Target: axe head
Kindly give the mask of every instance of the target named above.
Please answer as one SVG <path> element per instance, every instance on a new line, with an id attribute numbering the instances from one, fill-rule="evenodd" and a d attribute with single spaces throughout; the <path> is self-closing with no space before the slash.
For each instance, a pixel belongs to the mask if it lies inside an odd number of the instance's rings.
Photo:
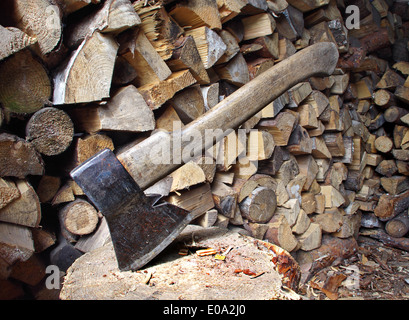
<path id="1" fill-rule="evenodd" d="M 192 219 L 188 211 L 167 203 L 155 205 L 158 197 L 150 197 L 146 196 L 116 157 L 111 150 L 105 149 L 76 168 L 71 173 L 72 177 L 107 220 L 118 263 L 120 270 L 137 270 L 149 262 L 172 242 Z"/>

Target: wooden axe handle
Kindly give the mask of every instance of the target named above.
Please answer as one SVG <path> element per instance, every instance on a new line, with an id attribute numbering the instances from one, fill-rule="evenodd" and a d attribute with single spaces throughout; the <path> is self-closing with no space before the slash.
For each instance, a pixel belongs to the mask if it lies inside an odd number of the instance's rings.
<path id="1" fill-rule="evenodd" d="M 219 103 L 213 108 L 186 126 L 177 134 L 158 132 L 136 145 L 124 151 L 117 156 L 119 160 L 142 189 L 145 189 L 181 166 L 180 159 L 184 152 L 189 152 L 194 149 L 190 138 L 200 133 L 203 140 L 196 140 L 200 145 L 201 150 L 205 150 L 224 137 L 227 129 L 235 129 L 262 109 L 290 88 L 303 80 L 313 76 L 327 76 L 332 74 L 336 66 L 339 57 L 336 45 L 332 43 L 318 43 L 304 49 L 269 69 L 237 90 Z M 205 141 L 205 130 L 214 130 L 221 133 L 210 143 Z"/>

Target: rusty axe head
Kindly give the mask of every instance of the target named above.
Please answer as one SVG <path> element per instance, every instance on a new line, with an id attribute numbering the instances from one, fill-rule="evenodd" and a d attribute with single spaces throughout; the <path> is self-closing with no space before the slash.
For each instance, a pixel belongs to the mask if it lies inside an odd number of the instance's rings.
<path id="1" fill-rule="evenodd" d="M 156 205 L 157 197 L 150 197 L 146 196 L 116 157 L 111 150 L 105 149 L 89 159 L 71 172 L 72 177 L 98 209 L 105 217 L 109 226 L 111 236 L 120 270 L 136 270 L 144 266 L 172 242 L 192 219 L 188 211 L 167 203 Z"/>

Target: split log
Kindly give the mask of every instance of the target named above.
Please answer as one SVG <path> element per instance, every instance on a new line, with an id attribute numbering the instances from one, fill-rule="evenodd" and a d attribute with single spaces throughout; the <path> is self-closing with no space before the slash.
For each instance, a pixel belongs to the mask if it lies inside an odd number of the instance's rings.
<path id="1" fill-rule="evenodd" d="M 196 162 L 190 161 L 179 168 L 173 172 L 169 175 L 172 179 L 172 183 L 171 187 L 170 192 L 178 191 L 179 190 L 188 189 L 192 186 L 202 183 L 206 182 L 206 177 L 204 172 L 200 166 Z"/>
<path id="2" fill-rule="evenodd" d="M 134 82 L 135 86 L 139 88 L 139 87 L 167 79 L 172 73 L 172 72 L 152 45 L 144 33 L 139 29 L 132 29 L 124 33 L 119 38 L 120 47 L 118 51 L 121 56 L 123 56 L 136 71 L 137 76 Z"/>
<path id="3" fill-rule="evenodd" d="M 192 74 L 199 84 L 209 84 L 210 80 L 209 76 L 205 68 L 195 42 L 192 36 L 187 36 L 179 39 L 175 44 L 175 49 L 172 54 L 171 58 L 167 62 L 168 66 L 173 72 L 180 71 L 185 69 L 189 69 Z"/>
<path id="4" fill-rule="evenodd" d="M 101 134 L 95 134 L 93 135 L 88 135 L 83 138 L 79 138 L 76 143 L 75 157 L 75 166 L 79 165 L 103 149 L 108 148 L 114 151 L 114 145 L 112 139 L 105 135 Z"/>
<path id="5" fill-rule="evenodd" d="M 389 177 L 384 177 L 380 178 L 382 187 L 390 194 L 392 195 L 396 195 L 401 193 L 409 189 L 409 181 L 407 177 L 403 176 L 393 176 Z"/>
<path id="6" fill-rule="evenodd" d="M 279 246 L 285 250 L 289 252 L 293 251 L 297 247 L 298 243 L 297 239 L 293 234 L 291 228 L 284 215 L 276 215 L 268 224 L 269 227 L 265 234 L 264 239 Z"/>
<path id="7" fill-rule="evenodd" d="M 248 136 L 247 151 L 247 155 L 250 161 L 258 161 L 265 160 L 271 158 L 275 148 L 275 143 L 273 137 L 269 132 L 265 131 L 259 131 L 251 130 Z"/>
<path id="8" fill-rule="evenodd" d="M 159 3 L 146 6 L 144 2 L 134 0 L 133 5 L 141 20 L 141 24 L 139 26 L 144 32 L 151 43 L 162 59 L 166 61 L 171 58 L 173 49 L 176 47 L 174 43 L 179 37 L 183 35 L 184 30 L 177 23 L 166 11 L 163 6 Z"/>
<path id="9" fill-rule="evenodd" d="M 241 19 L 244 27 L 244 36 L 243 40 L 247 40 L 254 39 L 264 36 L 273 34 L 276 27 L 276 23 L 275 20 L 270 13 L 262 13 L 255 15 L 251 16 Z"/>
<path id="10" fill-rule="evenodd" d="M 276 210 L 277 206 L 276 194 L 272 189 L 264 187 L 258 187 L 245 199 L 240 203 L 240 209 L 244 217 L 248 219 L 252 222 L 261 223 L 265 223 L 269 221 L 273 216 Z"/>
<path id="11" fill-rule="evenodd" d="M 107 33 L 113 32 L 118 33 L 135 26 L 141 23 L 141 20 L 130 2 L 125 0 L 108 0 L 97 10 L 79 20 L 67 26 L 64 31 L 64 43 L 70 48 L 77 48 L 84 39 L 91 36 L 96 31 Z"/>
<path id="12" fill-rule="evenodd" d="M 257 128 L 261 130 L 265 130 L 269 132 L 274 138 L 274 140 L 277 146 L 286 146 L 293 130 L 294 125 L 296 121 L 296 117 L 292 114 L 288 112 L 280 112 L 273 120 L 265 119 L 261 120 L 258 125 Z"/>
<path id="13" fill-rule="evenodd" d="M 293 227 L 296 223 L 301 209 L 300 208 L 300 203 L 298 199 L 290 199 L 277 208 L 275 212 L 276 215 L 281 215 L 285 217 L 290 227 Z"/>
<path id="14" fill-rule="evenodd" d="M 41 219 L 41 208 L 39 199 L 34 189 L 27 181 L 23 180 L 16 180 L 16 186 L 21 196 L 19 197 L 0 210 L 0 221 L 11 223 L 15 224 L 34 228 L 38 227 Z"/>
<path id="15" fill-rule="evenodd" d="M 292 232 L 297 235 L 300 235 L 306 232 L 311 223 L 311 221 L 306 212 L 302 209 L 301 209 L 296 222 L 292 228 Z"/>
<path id="16" fill-rule="evenodd" d="M 141 132 L 152 130 L 155 128 L 155 121 L 153 113 L 137 89 L 133 85 L 129 85 L 118 90 L 106 104 L 98 106 L 89 105 L 83 108 L 71 109 L 70 114 L 79 130 L 83 130 L 91 134 L 101 131 L 118 131 Z"/>
<path id="17" fill-rule="evenodd" d="M 165 199 L 165 201 L 189 211 L 193 218 L 196 218 L 202 215 L 207 211 L 215 207 L 214 202 L 212 195 L 210 185 L 209 183 L 205 183 L 198 186 L 194 187 L 189 190 L 185 190 L 181 192 L 177 195 L 171 195 Z"/>
<path id="18" fill-rule="evenodd" d="M 198 86 L 194 86 L 185 89 L 175 94 L 175 96 L 171 99 L 170 103 L 184 124 L 187 124 L 194 120 L 200 116 L 205 112 L 204 98 L 200 89 Z"/>
<path id="19" fill-rule="evenodd" d="M 54 197 L 60 188 L 61 184 L 61 178 L 57 176 L 55 176 L 43 175 L 41 178 L 37 188 L 36 191 L 37 194 L 41 203 L 45 203 L 51 201 Z"/>
<path id="20" fill-rule="evenodd" d="M 204 65 L 205 69 L 211 68 L 223 55 L 226 51 L 227 47 L 220 36 L 216 32 L 212 30 L 207 27 L 201 27 L 186 32 L 186 36 L 192 36 L 196 44 L 197 49 Z"/>
<path id="21" fill-rule="evenodd" d="M 56 47 L 60 40 L 62 27 L 60 8 L 51 1 L 47 0 L 37 0 L 33 1 L 27 0 L 19 0 L 14 2 L 14 12 L 13 19 L 17 22 L 17 27 L 32 37 L 37 39 L 37 41 L 41 54 L 45 55 L 51 52 Z"/>
<path id="22" fill-rule="evenodd" d="M 175 72 L 167 79 L 163 81 L 159 81 L 154 83 L 148 84 L 138 88 L 138 90 L 150 108 L 153 110 L 160 108 L 164 103 L 172 98 L 176 93 L 193 84 L 196 83 L 196 79 L 193 76 L 189 70 L 183 70 Z"/>
<path id="23" fill-rule="evenodd" d="M 0 177 L 11 176 L 19 178 L 23 178 L 29 175 L 42 175 L 44 172 L 44 164 L 41 157 L 34 148 L 32 144 L 16 136 L 4 133 L 0 134 L 0 157 L 2 160 L 0 166 Z"/>
<path id="24" fill-rule="evenodd" d="M 212 194 L 215 206 L 219 213 L 226 217 L 231 219 L 235 217 L 235 215 L 237 208 L 237 195 L 232 187 L 226 185 L 226 184 L 218 182 L 212 183 Z"/>
<path id="25" fill-rule="evenodd" d="M 328 208 L 322 213 L 313 216 L 311 220 L 319 225 L 321 226 L 322 232 L 328 233 L 332 233 L 336 232 L 340 230 L 343 224 L 342 214 L 341 214 L 339 209 L 335 207 L 336 208 Z"/>
<path id="26" fill-rule="evenodd" d="M 62 110 L 52 107 L 47 107 L 38 111 L 31 117 L 26 126 L 26 139 L 31 142 L 35 149 L 42 154 L 49 156 L 57 155 L 65 151 L 72 142 L 74 133 L 74 126 L 69 116 Z"/>
<path id="27" fill-rule="evenodd" d="M 222 27 L 220 19 L 220 15 L 218 10 L 218 6 L 216 0 L 209 0 L 203 1 L 197 0 L 193 0 L 188 2 L 178 3 L 169 13 L 178 23 L 182 28 L 188 26 L 194 29 L 199 27 L 206 26 L 212 29 L 221 29 Z"/>
<path id="28" fill-rule="evenodd" d="M 320 225 L 315 223 L 311 223 L 307 230 L 301 235 L 296 239 L 298 240 L 300 245 L 300 249 L 304 251 L 310 251 L 319 248 L 321 245 L 322 234 Z"/>
<path id="29" fill-rule="evenodd" d="M 70 233 L 81 236 L 89 234 L 93 232 L 96 228 L 99 220 L 97 211 L 91 204 L 86 201 L 81 199 L 78 199 L 71 203 L 70 203 L 63 208 L 61 213 L 64 226 Z"/>
<path id="30" fill-rule="evenodd" d="M 394 93 L 397 98 L 407 104 L 409 104 L 409 88 L 405 86 L 398 86 L 395 91 Z"/>
<path id="31" fill-rule="evenodd" d="M 8 179 L 4 179 L 0 178 L 0 209 L 2 209 L 3 208 L 16 199 L 20 197 L 20 192 L 13 181 Z"/>
<path id="32" fill-rule="evenodd" d="M 105 35 L 95 31 L 92 37 L 83 41 L 76 51 L 74 51 L 69 58 L 58 72 L 54 78 L 54 88 L 53 101 L 54 105 L 99 101 L 110 96 L 110 92 L 111 82 L 118 46 L 115 40 L 109 35 Z"/>
<path id="33" fill-rule="evenodd" d="M 0 223 L 0 257 L 9 267 L 19 261 L 26 261 L 32 256 L 34 252 L 34 248 L 33 241 L 30 229 L 26 227 L 16 225 L 7 223 Z"/>
<path id="34" fill-rule="evenodd" d="M 28 35 L 17 28 L 11 27 L 6 27 L 0 26 L 0 61 L 11 55 L 23 49 L 36 43 L 38 38 L 28 36 Z"/>
<path id="35" fill-rule="evenodd" d="M 249 72 L 246 61 L 241 53 L 237 53 L 227 64 L 219 65 L 214 68 L 215 71 L 222 80 L 225 80 L 237 86 L 242 86 L 250 81 L 250 77 Z"/>
<path id="36" fill-rule="evenodd" d="M 382 221 L 387 221 L 391 219 L 399 214 L 403 211 L 407 209 L 409 205 L 409 191 L 396 195 L 382 194 L 376 207 L 374 211 L 375 215 Z"/>
<path id="37" fill-rule="evenodd" d="M 4 108 L 12 112 L 21 113 L 34 113 L 48 103 L 51 96 L 51 84 L 47 73 L 42 64 L 39 63 L 28 50 L 24 50 L 15 54 L 0 64 L 0 80 L 3 84 L 0 88 L 0 100 Z"/>

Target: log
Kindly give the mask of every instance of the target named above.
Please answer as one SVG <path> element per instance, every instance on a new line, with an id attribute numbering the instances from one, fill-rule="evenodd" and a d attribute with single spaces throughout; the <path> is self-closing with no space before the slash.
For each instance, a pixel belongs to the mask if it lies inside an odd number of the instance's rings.
<path id="1" fill-rule="evenodd" d="M 152 110 L 158 109 L 166 102 L 172 98 L 176 93 L 193 84 L 196 83 L 196 79 L 193 76 L 189 70 L 181 70 L 173 73 L 168 79 L 149 84 L 143 86 L 138 88 L 138 90 L 143 97 L 145 101 Z"/>
<path id="2" fill-rule="evenodd" d="M 300 245 L 300 249 L 304 251 L 310 251 L 319 248 L 321 245 L 322 234 L 320 225 L 315 223 L 311 223 L 307 230 L 301 235 L 296 239 L 298 240 Z"/>
<path id="3" fill-rule="evenodd" d="M 33 113 L 37 111 L 45 105 L 49 104 L 49 100 L 51 96 L 51 84 L 47 73 L 42 64 L 39 63 L 28 50 L 24 50 L 15 54 L 5 61 L 0 66 L 0 80 L 3 84 L 0 88 L 0 100 L 4 108 L 9 111 L 17 113 Z"/>
<path id="4" fill-rule="evenodd" d="M 41 208 L 39 199 L 34 189 L 27 181 L 23 180 L 16 180 L 16 186 L 21 196 L 19 197 L 0 210 L 0 221 L 34 228 L 38 227 L 42 216 L 41 212 Z"/>
<path id="5" fill-rule="evenodd" d="M 343 259 L 346 259 L 354 255 L 358 252 L 358 244 L 354 237 L 343 239 L 324 234 L 322 237 L 321 247 L 307 252 L 298 250 L 296 259 L 303 271 L 303 274 L 301 279 L 301 283 L 305 283 L 307 281 L 315 274 L 322 269 L 332 265 L 333 263 Z"/>
<path id="6" fill-rule="evenodd" d="M 155 121 L 153 113 L 137 89 L 133 85 L 129 85 L 120 89 L 114 93 L 109 101 L 104 105 L 89 105 L 84 108 L 78 108 L 70 110 L 70 114 L 79 130 L 85 131 L 91 134 L 101 131 L 117 131 L 140 132 L 149 131 L 155 129 Z"/>
<path id="7" fill-rule="evenodd" d="M 258 187 L 251 192 L 251 194 L 240 203 L 240 209 L 244 217 L 248 219 L 252 222 L 259 223 L 265 223 L 271 220 L 276 210 L 277 206 L 276 194 L 272 189 L 264 187 Z"/>
<path id="8" fill-rule="evenodd" d="M 396 195 L 401 193 L 409 189 L 409 181 L 407 177 L 403 176 L 392 176 L 390 177 L 383 177 L 379 180 L 381 180 L 381 184 L 385 191 L 392 195 Z"/>
<path id="9" fill-rule="evenodd" d="M 115 33 L 119 33 L 127 29 L 140 24 L 141 20 L 132 5 L 129 1 L 123 0 L 109 0 L 104 3 L 104 5 L 99 7 L 99 9 L 92 12 L 81 19 L 67 26 L 64 31 L 64 43 L 70 48 L 77 48 L 85 38 L 89 37 L 96 31 L 107 33 L 113 32 Z"/>
<path id="10" fill-rule="evenodd" d="M 0 26 L 0 61 L 11 55 L 19 51 L 23 50 L 23 49 L 36 43 L 38 38 L 28 36 L 27 34 L 17 28 L 13 27 L 6 27 Z"/>
<path id="11" fill-rule="evenodd" d="M 279 246 L 285 250 L 289 252 L 293 251 L 297 247 L 298 243 L 297 239 L 293 234 L 291 228 L 284 215 L 276 215 L 268 224 L 269 227 L 265 234 L 264 239 Z"/>
<path id="12" fill-rule="evenodd" d="M 30 36 L 37 39 L 38 46 L 42 55 L 45 55 L 49 53 L 56 47 L 60 40 L 62 27 L 60 8 L 51 1 L 47 0 L 37 0 L 33 1 L 25 0 L 19 0 L 14 2 L 14 8 L 13 19 L 17 24 L 16 26 L 21 30 Z"/>
<path id="13" fill-rule="evenodd" d="M 265 160 L 271 158 L 272 155 L 275 149 L 275 143 L 272 135 L 266 131 L 257 131 L 251 130 L 248 136 L 247 151 L 247 155 L 250 161 L 260 161 Z"/>
<path id="14" fill-rule="evenodd" d="M 175 42 L 175 49 L 172 54 L 171 58 L 167 62 L 167 64 L 172 71 L 172 72 L 179 71 L 186 69 L 189 69 L 193 76 L 199 84 L 209 84 L 210 80 L 209 76 L 202 61 L 198 50 L 195 42 L 192 36 L 188 36 L 181 38 Z"/>
<path id="15" fill-rule="evenodd" d="M 409 239 L 405 237 L 393 237 L 387 234 L 383 229 L 379 228 L 378 229 L 370 230 L 363 232 L 362 231 L 362 235 L 371 237 L 378 240 L 384 244 L 389 247 L 395 248 L 406 251 L 409 251 Z"/>
<path id="16" fill-rule="evenodd" d="M 32 144 L 16 136 L 5 133 L 1 133 L 0 136 L 0 157 L 2 160 L 0 164 L 0 177 L 11 176 L 19 178 L 23 178 L 29 175 L 43 175 L 44 171 L 44 164 L 42 159 Z"/>
<path id="17" fill-rule="evenodd" d="M 0 209 L 4 208 L 7 205 L 16 199 L 20 197 L 20 192 L 13 181 L 8 179 L 4 179 L 0 178 Z"/>
<path id="18" fill-rule="evenodd" d="M 88 135 L 82 138 L 79 138 L 76 143 L 75 156 L 74 155 L 75 166 L 79 165 L 103 149 L 108 148 L 114 151 L 114 145 L 112 139 L 105 135 L 101 134 L 96 134 L 92 135 Z"/>
<path id="19" fill-rule="evenodd" d="M 212 196 L 210 184 L 209 183 L 205 183 L 194 187 L 189 190 L 182 191 L 177 195 L 172 194 L 168 197 L 164 199 L 165 201 L 189 211 L 193 218 L 196 218 L 202 215 L 206 212 L 214 207 L 214 201 Z"/>
<path id="20" fill-rule="evenodd" d="M 225 80 L 239 87 L 245 84 L 250 81 L 250 77 L 249 72 L 246 61 L 241 53 L 237 53 L 228 63 L 223 65 L 219 65 L 214 68 L 215 71 L 218 75 L 220 79 Z"/>
<path id="21" fill-rule="evenodd" d="M 387 221 L 393 218 L 408 208 L 409 204 L 409 190 L 400 194 L 396 195 L 383 194 L 380 196 L 379 201 L 374 211 L 375 215 L 382 221 Z"/>
<path id="22" fill-rule="evenodd" d="M 118 45 L 112 36 L 96 32 L 89 38 L 84 40 L 78 48 L 72 53 L 70 57 L 61 67 L 54 77 L 54 85 L 53 104 L 58 105 L 74 103 L 82 103 L 95 101 L 99 101 L 110 96 L 111 81 L 115 62 L 115 58 L 118 50 Z"/>
<path id="23" fill-rule="evenodd" d="M 97 210 L 88 202 L 82 199 L 78 199 L 66 205 L 62 210 L 62 221 L 66 229 L 73 234 L 83 236 L 92 233 L 96 229 L 99 219 Z"/>
<path id="24" fill-rule="evenodd" d="M 218 6 L 216 0 L 209 0 L 203 1 L 197 0 L 193 0 L 193 1 L 178 3 L 169 13 L 178 23 L 182 27 L 188 26 L 194 29 L 204 26 L 208 27 L 211 29 L 220 29 L 222 28 Z"/>
<path id="25" fill-rule="evenodd" d="M 292 114 L 288 112 L 282 112 L 277 115 L 277 117 L 272 120 L 266 119 L 261 120 L 258 125 L 257 128 L 261 130 L 265 130 L 269 132 L 273 136 L 276 146 L 286 146 L 293 130 L 294 125 L 296 121 L 296 117 Z"/>
<path id="26" fill-rule="evenodd" d="M 199 28 L 187 31 L 184 33 L 188 36 L 192 36 L 194 40 L 205 69 L 211 68 L 223 55 L 227 49 L 227 47 L 220 36 L 216 32 L 204 26 Z"/>
<path id="27" fill-rule="evenodd" d="M 400 238 L 405 236 L 409 231 L 409 218 L 408 213 L 405 211 L 400 214 L 394 218 L 388 221 L 385 226 L 385 231 L 392 237 Z"/>
<path id="28" fill-rule="evenodd" d="M 120 46 L 118 51 L 120 55 L 124 57 L 135 70 L 137 74 L 136 78 L 133 82 L 136 87 L 138 87 L 165 80 L 173 73 L 157 52 L 143 32 L 138 29 L 131 29 L 130 31 L 122 34 L 119 39 Z"/>
<path id="29" fill-rule="evenodd" d="M 270 13 L 261 13 L 259 14 L 243 18 L 242 21 L 244 28 L 244 36 L 243 40 L 247 40 L 256 39 L 256 38 L 273 34 L 276 27 L 276 23 L 275 20 Z"/>
<path id="30" fill-rule="evenodd" d="M 205 111 L 204 99 L 199 87 L 195 86 L 184 89 L 175 95 L 171 100 L 170 103 L 173 107 L 184 124 L 187 124 L 202 115 Z"/>
<path id="31" fill-rule="evenodd" d="M 298 219 L 298 216 L 301 210 L 300 207 L 300 203 L 298 199 L 290 199 L 277 208 L 275 212 L 276 215 L 281 215 L 285 217 L 290 227 L 293 227 L 296 223 Z"/>
<path id="32" fill-rule="evenodd" d="M 7 223 L 0 222 L 0 257 L 9 267 L 19 261 L 26 261 L 32 256 L 34 252 L 34 248 L 33 241 L 30 229 L 26 227 Z"/>
<path id="33" fill-rule="evenodd" d="M 393 143 L 391 139 L 389 137 L 385 136 L 379 136 L 375 141 L 375 148 L 379 151 L 383 153 L 387 153 L 391 151 L 393 147 Z"/>
<path id="34" fill-rule="evenodd" d="M 166 11 L 160 3 L 147 6 L 146 7 L 144 2 L 136 1 L 132 3 L 141 20 L 141 24 L 138 26 L 142 29 L 149 40 L 162 59 L 166 61 L 170 59 L 172 55 L 172 51 L 176 48 L 174 43 L 181 35 L 182 37 L 184 31 L 170 15 Z"/>
<path id="35" fill-rule="evenodd" d="M 43 108 L 32 115 L 26 126 L 26 139 L 31 142 L 34 147 L 38 152 L 47 156 L 54 156 L 63 153 L 69 146 L 73 140 L 74 130 L 74 126 L 70 117 L 62 110 L 52 107 L 46 107 L 48 108 Z"/>

